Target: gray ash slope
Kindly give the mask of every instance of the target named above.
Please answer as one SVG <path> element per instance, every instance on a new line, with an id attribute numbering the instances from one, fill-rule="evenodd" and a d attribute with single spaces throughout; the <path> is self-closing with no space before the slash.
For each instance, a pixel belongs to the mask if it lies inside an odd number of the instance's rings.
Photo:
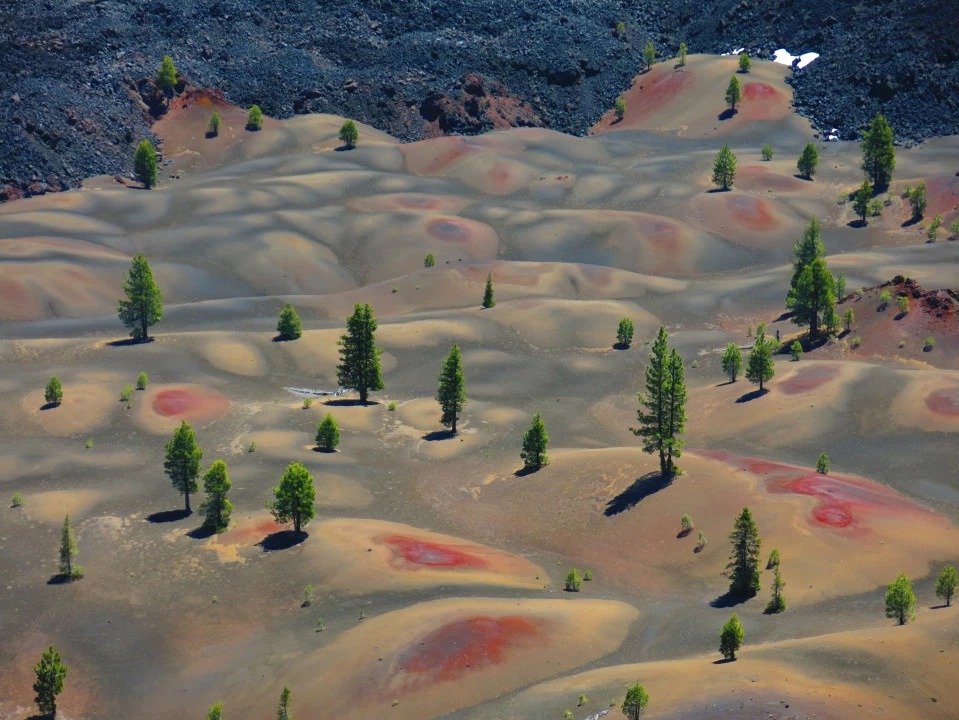
<path id="1" fill-rule="evenodd" d="M 763 56 L 778 47 L 822 53 L 822 58 L 792 77 L 798 109 L 821 127 L 839 127 L 849 139 L 880 109 L 888 115 L 901 141 L 959 133 L 959 1 L 941 0 L 845 2 L 830 0 L 531 0 L 519 3 L 500 0 L 356 0 L 350 3 L 297 0 L 6 0 L 0 7 L 0 186 L 41 191 L 48 179 L 70 185 L 91 174 L 130 172 L 133 145 L 149 132 L 150 116 L 137 91 L 137 81 L 154 73 L 162 56 L 169 53 L 192 84 L 221 89 L 228 99 L 244 107 L 257 101 L 270 116 L 286 117 L 298 112 L 327 111 L 354 117 L 409 141 L 423 136 L 435 99 L 462 89 L 461 77 L 470 72 L 503 84 L 512 96 L 527 101 L 533 112 L 524 121 L 582 135 L 628 85 L 640 66 L 643 43 L 651 39 L 660 55 L 672 54 L 682 39 L 692 52 L 722 52 L 742 45 Z M 453 116 L 442 129 L 474 133 L 490 127 L 482 118 L 463 124 Z M 619 21 L 626 22 L 626 33 L 614 32 Z"/>

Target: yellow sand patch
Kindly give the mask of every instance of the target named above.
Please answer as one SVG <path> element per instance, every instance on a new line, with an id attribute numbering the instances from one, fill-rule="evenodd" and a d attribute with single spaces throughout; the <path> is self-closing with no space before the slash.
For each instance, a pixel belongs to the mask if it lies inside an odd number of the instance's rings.
<path id="1" fill-rule="evenodd" d="M 102 425 L 113 411 L 121 408 L 117 395 L 103 386 L 86 383 L 73 384 L 68 379 L 64 384 L 64 395 L 62 403 L 58 406 L 45 409 L 44 389 L 38 389 L 27 394 L 21 401 L 21 410 L 31 423 L 40 427 L 44 432 L 58 436 L 67 436 L 92 430 Z"/>
<path id="2" fill-rule="evenodd" d="M 480 331 L 474 319 L 454 320 L 417 320 L 406 322 L 388 322 L 379 326 L 377 332 L 377 341 L 386 347 L 409 348 L 437 345 L 441 343 L 451 345 L 455 342 L 474 342 L 480 340 Z"/>
<path id="3" fill-rule="evenodd" d="M 260 350 L 250 343 L 233 340 L 228 340 L 220 336 L 204 341 L 200 346 L 200 354 L 213 366 L 230 373 L 248 377 L 254 377 L 263 375 L 265 371 L 265 362 Z"/>
<path id="4" fill-rule="evenodd" d="M 75 527 L 81 520 L 81 516 L 90 510 L 101 498 L 101 493 L 93 490 L 73 490 L 69 491 L 50 491 L 26 495 L 24 499 L 24 509 L 28 515 L 49 523 L 62 524 L 65 516 L 70 513 L 72 523 Z"/>

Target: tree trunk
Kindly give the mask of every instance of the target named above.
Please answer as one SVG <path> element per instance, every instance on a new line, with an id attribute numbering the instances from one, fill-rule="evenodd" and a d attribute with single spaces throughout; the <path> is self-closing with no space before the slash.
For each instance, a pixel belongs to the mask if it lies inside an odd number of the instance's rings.
<path id="1" fill-rule="evenodd" d="M 360 398 L 360 402 L 365 405 L 367 402 L 368 392 L 365 387 L 359 388 Z"/>
<path id="2" fill-rule="evenodd" d="M 190 513 L 191 511 L 190 501 L 190 497 L 189 493 L 184 493 L 185 503 L 185 509 L 187 513 Z"/>
<path id="3" fill-rule="evenodd" d="M 301 521 L 299 513 L 295 513 L 293 517 L 294 523 L 294 530 L 296 534 L 300 534 L 301 530 Z"/>
<path id="4" fill-rule="evenodd" d="M 451 429 L 453 434 L 456 434 L 457 430 L 456 429 L 457 418 L 455 414 L 455 412 L 452 419 L 452 425 Z"/>

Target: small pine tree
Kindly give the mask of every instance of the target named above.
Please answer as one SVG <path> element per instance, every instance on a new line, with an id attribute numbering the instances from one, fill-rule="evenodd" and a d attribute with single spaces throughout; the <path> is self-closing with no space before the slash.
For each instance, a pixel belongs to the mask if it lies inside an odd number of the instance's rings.
<path id="1" fill-rule="evenodd" d="M 735 383 L 743 364 L 742 353 L 738 345 L 734 343 L 728 343 L 724 351 L 722 357 L 722 370 L 730 377 L 730 382 Z"/>
<path id="2" fill-rule="evenodd" d="M 740 52 L 738 56 L 738 60 L 739 72 L 744 73 L 748 73 L 751 68 L 751 61 L 748 52 L 744 51 Z"/>
<path id="3" fill-rule="evenodd" d="M 163 57 L 156 79 L 157 85 L 166 92 L 171 92 L 175 87 L 177 83 L 177 72 L 172 58 L 168 55 Z"/>
<path id="4" fill-rule="evenodd" d="M 626 103 L 624 95 L 620 94 L 616 99 L 614 103 L 614 113 L 616 117 L 617 122 L 622 121 L 625 115 L 626 109 Z"/>
<path id="5" fill-rule="evenodd" d="M 936 596 L 945 601 L 947 607 L 951 606 L 951 599 L 955 593 L 956 589 L 959 584 L 959 576 L 954 566 L 945 566 L 941 572 L 937 580 L 936 589 Z"/>
<path id="6" fill-rule="evenodd" d="M 299 463 L 291 463 L 287 468 L 278 487 L 273 488 L 274 500 L 269 502 L 267 506 L 277 523 L 284 524 L 293 522 L 295 534 L 300 534 L 302 527 L 308 524 L 315 515 L 315 490 L 312 477 L 304 466 Z"/>
<path id="7" fill-rule="evenodd" d="M 841 301 L 845 297 L 846 291 L 846 280 L 844 274 L 840 272 L 834 279 L 835 296 L 837 300 Z"/>
<path id="8" fill-rule="evenodd" d="M 550 462 L 546 452 L 549 441 L 545 425 L 540 414 L 536 413 L 533 417 L 529 430 L 524 434 L 521 455 L 526 470 L 537 470 Z"/>
<path id="9" fill-rule="evenodd" d="M 457 421 L 466 403 L 465 386 L 461 352 L 458 345 L 454 344 L 445 360 L 439 376 L 439 383 L 436 398 L 440 406 L 442 414 L 440 421 L 442 425 L 450 428 L 452 433 L 456 434 Z"/>
<path id="10" fill-rule="evenodd" d="M 915 613 L 916 599 L 911 582 L 905 574 L 900 574 L 894 582 L 888 587 L 885 599 L 885 609 L 886 617 L 897 619 L 899 625 L 904 625 L 909 620 L 915 619 Z"/>
<path id="11" fill-rule="evenodd" d="M 277 325 L 278 339 L 286 341 L 299 339 L 302 335 L 302 326 L 300 318 L 294 307 L 288 303 L 280 311 Z"/>
<path id="12" fill-rule="evenodd" d="M 855 317 L 853 309 L 850 306 L 845 312 L 843 316 L 843 320 L 845 327 L 847 333 L 850 332 L 855 321 Z"/>
<path id="13" fill-rule="evenodd" d="M 145 390 L 148 384 L 148 376 L 145 371 L 141 371 L 138 375 L 136 383 L 136 388 L 139 392 Z"/>
<path id="14" fill-rule="evenodd" d="M 778 562 L 774 569 L 774 577 L 771 589 L 771 598 L 764 611 L 768 614 L 776 614 L 784 612 L 786 609 L 787 603 L 782 593 L 785 583 L 782 579 Z"/>
<path id="15" fill-rule="evenodd" d="M 727 86 L 725 96 L 726 104 L 729 105 L 731 110 L 735 113 L 737 103 L 739 103 L 742 97 L 742 90 L 739 78 L 734 75 L 731 78 Z"/>
<path id="16" fill-rule="evenodd" d="M 61 404 L 63 397 L 63 390 L 61 381 L 57 376 L 53 376 L 48 382 L 45 388 L 45 393 L 44 395 L 46 403 L 52 406 L 57 406 Z"/>
<path id="17" fill-rule="evenodd" d="M 815 172 L 818 165 L 818 153 L 815 146 L 811 143 L 807 143 L 797 161 L 797 168 L 804 179 L 811 180 Z"/>
<path id="18" fill-rule="evenodd" d="M 685 66 L 686 63 L 688 50 L 686 42 L 681 42 L 679 46 L 677 56 L 679 66 Z"/>
<path id="19" fill-rule="evenodd" d="M 581 580 L 577 568 L 571 568 L 565 579 L 565 590 L 569 592 L 579 592 L 581 588 Z"/>
<path id="20" fill-rule="evenodd" d="M 62 528 L 61 539 L 59 553 L 59 569 L 61 577 L 71 580 L 82 578 L 84 573 L 83 568 L 75 564 L 74 560 L 78 554 L 78 547 L 76 537 L 70 522 L 69 513 L 65 518 Z"/>
<path id="21" fill-rule="evenodd" d="M 915 221 L 921 220 L 928 205 L 927 190 L 924 182 L 920 182 L 915 188 L 912 188 L 909 194 L 909 201 L 912 208 L 912 219 Z"/>
<path id="22" fill-rule="evenodd" d="M 694 523 L 692 517 L 688 514 L 683 514 L 680 519 L 681 527 L 681 531 L 686 534 L 690 533 L 694 528 Z"/>
<path id="23" fill-rule="evenodd" d="M 766 569 L 772 569 L 776 567 L 780 564 L 780 554 L 778 549 L 773 549 L 770 554 L 767 562 Z"/>
<path id="24" fill-rule="evenodd" d="M 741 647 L 744 637 L 744 630 L 737 614 L 734 613 L 724 625 L 721 631 L 720 642 L 720 651 L 726 661 L 733 661 L 736 659 L 736 654 Z"/>
<path id="25" fill-rule="evenodd" d="M 36 694 L 35 701 L 41 716 L 53 718 L 57 714 L 56 698 L 63 690 L 68 667 L 63 664 L 59 651 L 52 645 L 42 653 L 40 661 L 36 665 L 34 669 L 37 679 L 32 688 Z"/>
<path id="26" fill-rule="evenodd" d="M 617 331 L 617 343 L 621 346 L 628 348 L 632 343 L 634 335 L 634 325 L 631 319 L 627 318 L 623 318 L 619 323 Z"/>
<path id="27" fill-rule="evenodd" d="M 799 340 L 795 340 L 790 346 L 790 353 L 793 361 L 799 361 L 801 356 L 803 353 L 803 349 L 802 345 Z"/>
<path id="28" fill-rule="evenodd" d="M 181 421 L 181 425 L 175 430 L 172 438 L 165 447 L 164 469 L 176 490 L 184 496 L 186 513 L 191 512 L 190 501 L 190 494 L 198 492 L 197 478 L 199 474 L 203 452 L 197 444 L 194 429 L 185 421 Z"/>
<path id="29" fill-rule="evenodd" d="M 761 150 L 761 154 L 764 161 L 769 161 L 773 158 L 774 152 L 773 146 L 770 144 L 764 144 Z"/>
<path id="30" fill-rule="evenodd" d="M 827 453 L 823 452 L 817 460 L 816 467 L 816 472 L 825 475 L 829 473 L 830 467 L 830 461 Z"/>
<path id="31" fill-rule="evenodd" d="M 887 307 L 889 303 L 892 299 L 892 293 L 887 289 L 885 289 L 880 292 L 878 309 L 884 311 Z"/>
<path id="32" fill-rule="evenodd" d="M 760 588 L 760 550 L 761 542 L 755 522 L 748 507 L 744 507 L 737 519 L 729 538 L 732 545 L 730 560 L 726 569 L 726 574 L 730 579 L 729 595 L 736 597 L 743 598 L 754 596 Z"/>
<path id="33" fill-rule="evenodd" d="M 208 137 L 214 137 L 218 136 L 222 122 L 220 114 L 216 111 L 213 111 L 209 120 L 206 133 Z"/>
<path id="34" fill-rule="evenodd" d="M 208 709 L 207 716 L 207 720 L 222 720 L 223 702 L 221 701 L 217 701 Z"/>
<path id="35" fill-rule="evenodd" d="M 482 304 L 482 308 L 488 309 L 494 307 L 496 303 L 495 304 L 494 294 L 491 276 L 491 273 L 488 273 L 484 293 Z"/>
<path id="36" fill-rule="evenodd" d="M 766 340 L 763 330 L 757 332 L 754 346 L 747 361 L 746 377 L 750 382 L 758 383 L 760 392 L 764 389 L 764 383 L 770 381 L 774 375 L 775 369 L 772 355 L 775 340 Z"/>
<path id="37" fill-rule="evenodd" d="M 292 707 L 291 692 L 289 688 L 284 687 L 279 700 L 277 712 L 277 720 L 294 720 L 294 717 Z"/>
<path id="38" fill-rule="evenodd" d="M 158 173 L 158 159 L 156 149 L 151 141 L 144 139 L 139 142 L 134 155 L 134 172 L 136 179 L 140 181 L 147 190 L 157 185 Z"/>
<path id="39" fill-rule="evenodd" d="M 908 297 L 904 295 L 899 295 L 897 298 L 897 310 L 904 315 L 908 313 L 910 308 L 910 302 Z"/>
<path id="40" fill-rule="evenodd" d="M 344 122 L 339 131 L 339 138 L 345 145 L 348 149 L 352 149 L 356 147 L 358 140 L 358 130 L 354 121 L 349 119 Z"/>
<path id="41" fill-rule="evenodd" d="M 654 45 L 651 41 L 647 41 L 644 46 L 643 53 L 643 59 L 645 63 L 647 72 L 651 69 L 652 64 L 654 64 L 656 59 L 656 53 Z"/>
<path id="42" fill-rule="evenodd" d="M 637 683 L 628 688 L 622 705 L 622 711 L 628 720 L 639 720 L 648 704 L 649 700 L 649 696 L 647 692 L 641 684 Z"/>
<path id="43" fill-rule="evenodd" d="M 942 223 L 942 218 L 940 214 L 936 214 L 927 231 L 927 236 L 930 242 L 934 242 L 937 240 L 938 230 Z"/>
<path id="44" fill-rule="evenodd" d="M 424 268 L 431 268 L 435 266 L 435 259 L 434 254 L 430 252 L 425 256 L 424 261 Z"/>
<path id="45" fill-rule="evenodd" d="M 214 532 L 218 533 L 227 529 L 233 506 L 226 496 L 232 485 L 229 479 L 226 463 L 216 459 L 202 479 L 206 498 L 200 509 L 205 516 L 204 526 Z"/>
<path id="46" fill-rule="evenodd" d="M 259 105 L 253 104 L 248 113 L 246 129 L 250 131 L 258 131 L 262 129 L 264 121 L 264 115 Z"/>
<path id="47" fill-rule="evenodd" d="M 723 190 L 728 190 L 733 184 L 736 173 L 737 161 L 736 157 L 732 152 L 728 144 L 725 144 L 721 149 L 714 160 L 712 182 L 717 185 L 721 186 Z"/>
<path id="48" fill-rule="evenodd" d="M 856 214 L 860 219 L 863 224 L 865 224 L 867 215 L 869 211 L 869 206 L 873 193 L 873 189 L 867 178 L 862 184 L 854 196 L 853 209 Z"/>
<path id="49" fill-rule="evenodd" d="M 317 426 L 315 440 L 317 448 L 324 452 L 334 452 L 340 441 L 340 432 L 337 423 L 331 414 L 327 414 Z"/>

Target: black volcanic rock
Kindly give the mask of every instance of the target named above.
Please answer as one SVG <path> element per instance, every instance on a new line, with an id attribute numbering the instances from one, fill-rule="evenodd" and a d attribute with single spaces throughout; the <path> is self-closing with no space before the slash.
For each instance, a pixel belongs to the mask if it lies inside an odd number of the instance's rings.
<path id="1" fill-rule="evenodd" d="M 197 85 L 218 88 L 236 105 L 259 104 L 268 115 L 283 117 L 306 112 L 335 112 L 361 120 L 407 140 L 424 137 L 443 116 L 446 132 L 483 132 L 492 122 L 468 96 L 481 98 L 461 81 L 469 73 L 481 80 L 489 98 L 508 97 L 516 113 L 503 112 L 515 124 L 535 123 L 582 135 L 626 87 L 641 65 L 642 46 L 651 39 L 660 55 L 672 54 L 683 39 L 691 52 L 722 52 L 743 45 L 759 58 L 778 48 L 820 52 L 823 57 L 792 76 L 797 107 L 820 127 L 837 127 L 851 140 L 879 109 L 887 114 L 901 142 L 959 132 L 959 22 L 954 0 L 877 1 L 793 0 L 525 0 L 356 0 L 347 4 L 316 0 L 7 0 L 0 5 L 0 187 L 9 198 L 37 188 L 67 186 L 90 174 L 130 173 L 134 144 L 150 134 L 151 120 L 163 112 L 165 99 L 150 82 L 164 53 L 172 55 L 182 76 Z M 39 179 L 56 176 L 53 186 Z"/>

